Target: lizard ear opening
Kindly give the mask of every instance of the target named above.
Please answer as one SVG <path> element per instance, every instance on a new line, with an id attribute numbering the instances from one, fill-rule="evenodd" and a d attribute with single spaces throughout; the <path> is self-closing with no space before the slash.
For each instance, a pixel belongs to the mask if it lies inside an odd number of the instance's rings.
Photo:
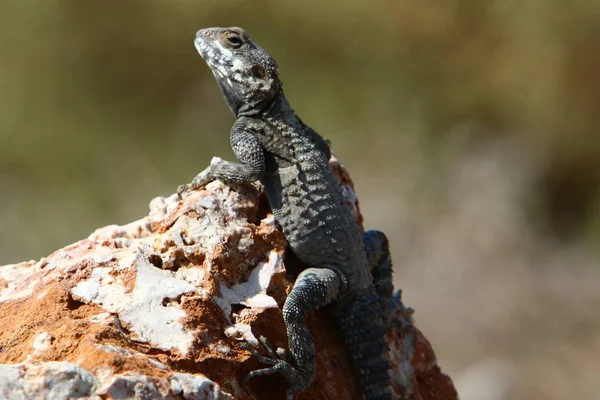
<path id="1" fill-rule="evenodd" d="M 255 77 L 260 79 L 264 79 L 266 75 L 266 73 L 265 69 L 261 66 L 257 64 L 255 65 L 253 65 L 250 69 L 251 74 Z"/>

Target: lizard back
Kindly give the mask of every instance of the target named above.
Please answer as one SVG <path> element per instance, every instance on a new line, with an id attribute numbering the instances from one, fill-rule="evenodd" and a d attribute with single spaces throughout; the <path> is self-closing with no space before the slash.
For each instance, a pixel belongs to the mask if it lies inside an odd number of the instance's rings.
<path id="1" fill-rule="evenodd" d="M 289 245 L 302 262 L 311 267 L 325 267 L 337 270 L 343 274 L 350 290 L 367 286 L 372 280 L 366 265 L 361 233 L 351 208 L 344 199 L 339 183 L 333 174 L 328 162 L 328 155 L 323 149 L 320 141 L 325 142 L 315 131 L 305 125 L 298 119 L 292 117 L 284 118 L 266 118 L 265 150 L 276 155 L 278 160 L 289 158 L 283 162 L 279 162 L 275 169 L 267 172 L 262 180 L 268 199 L 276 219 L 281 225 Z M 268 137 L 283 137 L 281 142 L 270 148 Z"/>

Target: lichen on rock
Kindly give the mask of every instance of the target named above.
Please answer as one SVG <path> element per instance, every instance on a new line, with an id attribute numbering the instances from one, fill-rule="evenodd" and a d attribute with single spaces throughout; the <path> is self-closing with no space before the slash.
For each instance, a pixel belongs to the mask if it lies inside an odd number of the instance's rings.
<path id="1" fill-rule="evenodd" d="M 267 335 L 275 345 L 285 347 L 286 337 L 280 308 L 291 287 L 289 272 L 292 261 L 286 259 L 286 243 L 259 188 L 252 185 L 230 185 L 216 181 L 180 199 L 175 195 L 153 199 L 147 217 L 123 226 L 113 225 L 98 229 L 87 238 L 59 250 L 40 260 L 0 267 L 0 398 L 105 399 L 246 399 L 283 398 L 285 383 L 276 374 L 240 385 L 241 378 L 260 365 L 239 345 L 242 340 L 256 346 L 258 335 Z M 408 313 L 395 312 L 395 322 L 389 333 L 393 368 L 394 384 L 401 399 L 455 399 L 451 381 L 440 373 L 430 346 L 415 328 Z M 299 395 L 299 399 L 355 398 L 359 396 L 351 365 L 334 325 L 321 310 L 306 318 L 316 341 L 318 375 L 310 389 Z M 350 178 L 340 163 L 333 157 L 331 164 L 361 224 L 362 219 Z M 427 376 L 429 387 L 441 388 L 439 398 L 420 394 L 422 382 L 418 375 Z"/>

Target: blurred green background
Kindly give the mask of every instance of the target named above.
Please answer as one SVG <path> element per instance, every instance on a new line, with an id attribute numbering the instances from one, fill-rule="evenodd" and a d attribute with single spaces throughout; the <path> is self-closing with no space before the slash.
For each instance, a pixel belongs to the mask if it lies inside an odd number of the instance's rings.
<path id="1" fill-rule="evenodd" d="M 416 322 L 433 344 L 443 368 L 455 380 L 463 400 L 554 399 L 596 399 L 600 388 L 600 317 L 600 266 L 597 249 L 600 233 L 600 2 L 592 0 L 552 1 L 521 0 L 357 1 L 130 0 L 126 1 L 25 0 L 0 4 L 0 245 L 1 264 L 39 258 L 108 224 L 122 224 L 145 215 L 150 198 L 171 194 L 179 184 L 186 183 L 215 155 L 232 160 L 227 137 L 233 120 L 209 71 L 191 44 L 197 28 L 240 25 L 278 60 L 287 96 L 303 119 L 328 139 L 353 176 L 368 227 L 386 231 L 392 240 L 396 285 L 403 288 L 406 303 L 416 309 Z"/>

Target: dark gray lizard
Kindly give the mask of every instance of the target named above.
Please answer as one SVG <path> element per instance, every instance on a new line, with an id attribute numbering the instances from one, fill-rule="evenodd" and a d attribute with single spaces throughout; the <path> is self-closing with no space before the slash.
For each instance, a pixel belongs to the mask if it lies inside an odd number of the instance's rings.
<path id="1" fill-rule="evenodd" d="M 245 183 L 260 180 L 276 219 L 281 226 L 291 249 L 306 267 L 298 276 L 283 308 L 283 316 L 287 331 L 290 358 L 282 348 L 275 353 L 263 342 L 269 357 L 262 356 L 254 349 L 253 354 L 271 367 L 251 372 L 248 378 L 280 372 L 289 384 L 286 397 L 291 400 L 295 393 L 309 387 L 315 375 L 315 350 L 311 335 L 304 322 L 306 314 L 327 305 L 340 329 L 360 380 L 366 400 L 392 399 L 389 375 L 388 347 L 385 336 L 393 287 L 391 279 L 392 269 L 387 240 L 383 232 L 371 231 L 362 234 L 349 205 L 344 200 L 341 189 L 328 164 L 331 153 L 328 144 L 316 131 L 304 124 L 294 112 L 283 93 L 276 63 L 268 53 L 253 42 L 245 31 L 238 27 L 201 29 L 196 35 L 195 46 L 212 71 L 231 110 L 238 118 L 231 129 L 230 142 L 239 163 L 217 161 L 198 174 L 191 183 L 178 187 L 178 194 L 198 188 L 215 179 L 238 183 Z"/>

